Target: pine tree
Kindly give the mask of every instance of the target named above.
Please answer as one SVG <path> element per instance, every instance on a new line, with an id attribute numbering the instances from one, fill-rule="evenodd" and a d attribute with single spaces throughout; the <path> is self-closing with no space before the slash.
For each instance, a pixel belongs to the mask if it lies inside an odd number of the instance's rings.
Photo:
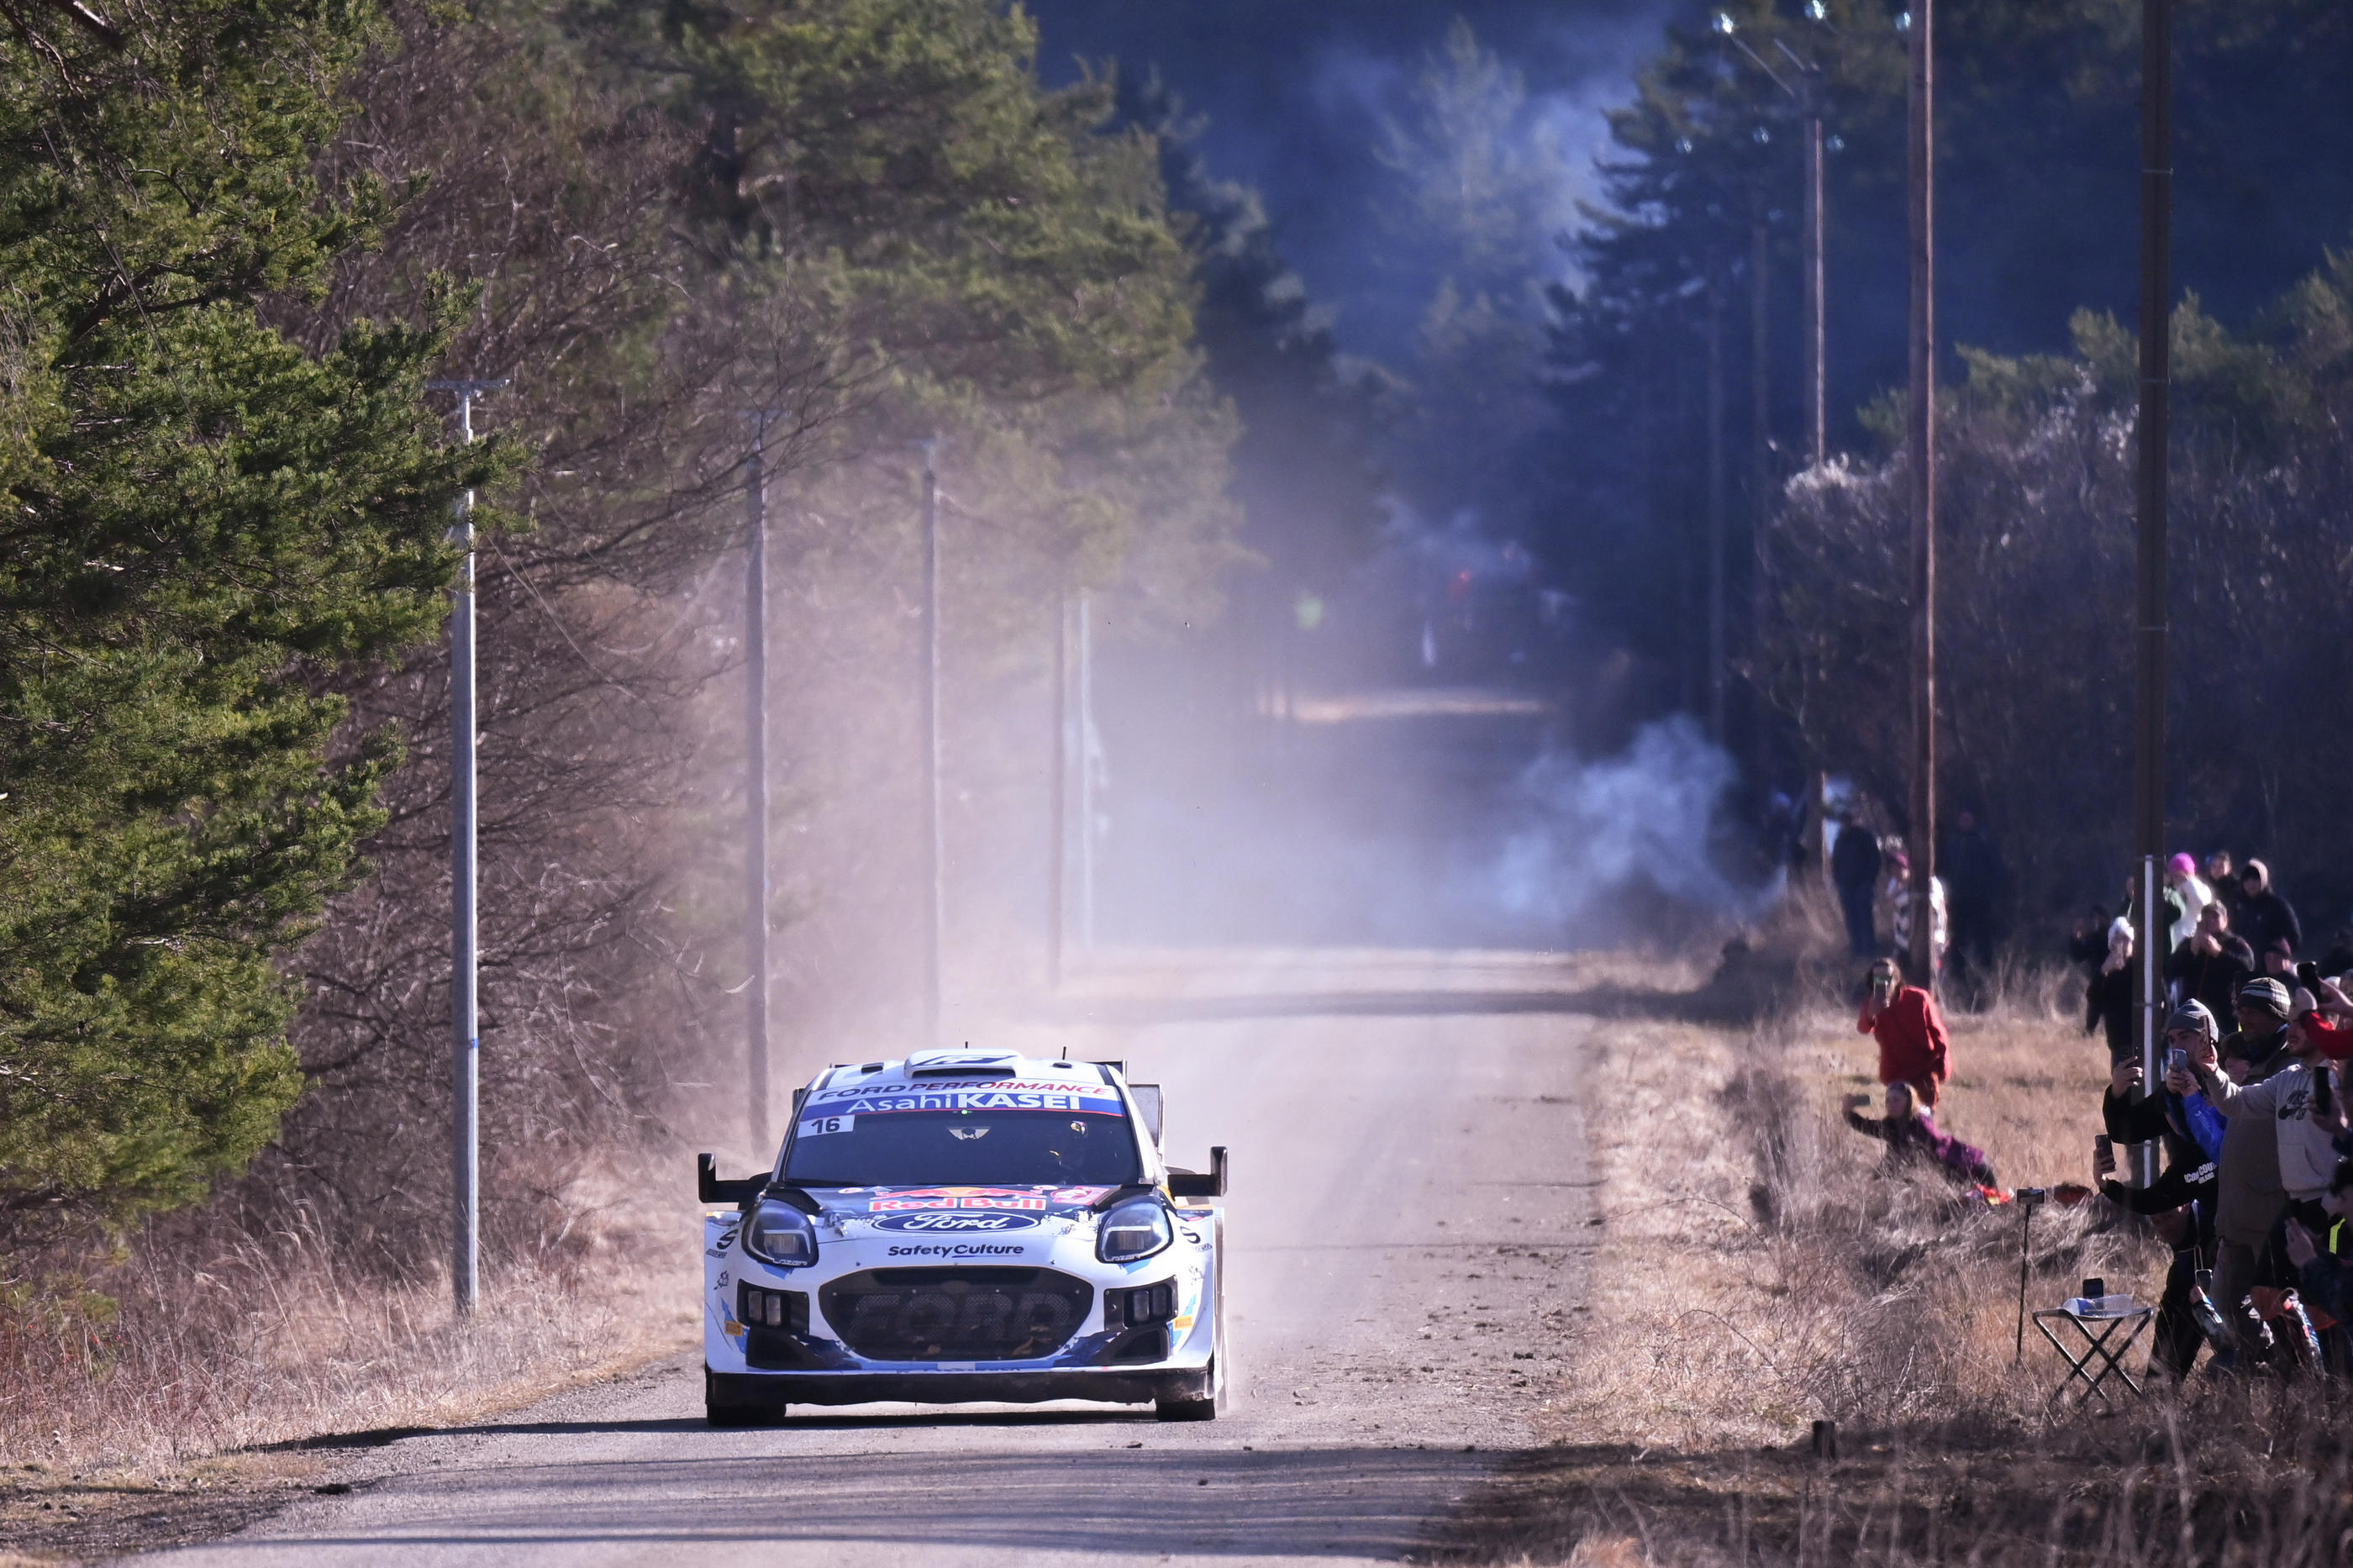
<path id="1" fill-rule="evenodd" d="M 419 643 L 441 620 L 454 558 L 444 539 L 452 495 L 505 460 L 498 449 L 448 450 L 421 395 L 435 330 L 357 326 L 324 355 L 306 355 L 267 321 L 272 302 L 318 285 L 333 258 L 367 240 L 387 198 L 364 185 L 325 195 L 311 176 L 313 152 L 338 124 L 337 78 L 369 38 L 369 12 L 339 0 L 198 0 L 171 7 L 133 5 L 104 23 L 79 7 L 11 7 L 0 47 L 0 1211 L 18 1238 L 89 1216 L 111 1220 L 193 1199 L 261 1148 L 301 1085 L 283 1032 L 298 998 L 277 963 L 356 873 L 378 783 L 398 754 L 395 736 L 338 734 L 344 705 L 324 690 L 332 676 Z"/>

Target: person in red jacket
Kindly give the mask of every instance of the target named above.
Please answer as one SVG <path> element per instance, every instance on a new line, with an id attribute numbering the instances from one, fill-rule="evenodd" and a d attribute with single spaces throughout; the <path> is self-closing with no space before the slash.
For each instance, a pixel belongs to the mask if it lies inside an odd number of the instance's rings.
<path id="1" fill-rule="evenodd" d="M 1873 1035 L 1879 1045 L 1879 1079 L 1883 1085 L 1903 1082 L 1912 1085 L 1920 1102 L 1932 1110 L 1936 1104 L 1941 1084 L 1949 1075 L 1947 1037 L 1935 997 L 1923 988 L 1904 983 L 1894 960 L 1883 958 L 1872 965 L 1869 988 L 1858 1022 L 1858 1032 Z"/>

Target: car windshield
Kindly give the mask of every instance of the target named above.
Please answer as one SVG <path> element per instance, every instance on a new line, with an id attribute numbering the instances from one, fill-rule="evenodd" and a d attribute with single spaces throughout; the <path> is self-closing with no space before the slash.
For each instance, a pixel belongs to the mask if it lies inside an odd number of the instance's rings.
<path id="1" fill-rule="evenodd" d="M 784 1179 L 806 1186 L 955 1185 L 1118 1185 L 1141 1180 L 1142 1163 L 1131 1121 L 1114 1100 L 1108 1114 L 1097 1100 L 1082 1110 L 969 1107 L 828 1112 L 814 1107 L 802 1112 L 785 1159 Z"/>

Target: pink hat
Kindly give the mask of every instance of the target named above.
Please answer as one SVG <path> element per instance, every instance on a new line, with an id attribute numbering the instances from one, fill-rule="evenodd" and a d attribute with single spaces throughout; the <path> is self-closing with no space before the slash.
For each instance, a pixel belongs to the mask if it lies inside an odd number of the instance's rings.
<path id="1" fill-rule="evenodd" d="M 2196 875 L 2197 867 L 2192 856 L 2186 853 L 2178 853 L 2168 861 L 2168 868 L 2172 872 L 2185 877 Z"/>

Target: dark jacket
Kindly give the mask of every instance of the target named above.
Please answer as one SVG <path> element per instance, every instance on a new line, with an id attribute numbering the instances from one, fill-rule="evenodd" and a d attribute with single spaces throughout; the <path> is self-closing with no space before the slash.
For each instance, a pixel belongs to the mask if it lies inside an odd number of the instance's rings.
<path id="1" fill-rule="evenodd" d="M 2083 965 L 2091 973 L 2096 974 L 2107 956 L 2107 934 L 2109 921 L 2104 914 L 2098 921 L 2089 923 L 2080 935 L 2070 936 L 2068 952 L 2071 962 Z"/>
<path id="2" fill-rule="evenodd" d="M 1831 870 L 1834 881 L 1841 889 L 1854 889 L 1874 885 L 1882 868 L 1882 852 L 1876 837 L 1860 825 L 1850 824 L 1841 827 L 1832 849 Z"/>
<path id="3" fill-rule="evenodd" d="M 2276 940 L 2286 939 L 2292 952 L 2303 946 L 2301 925 L 2292 907 L 2275 889 L 2268 889 L 2244 900 L 2232 915 L 2232 927 L 2255 954 L 2265 952 Z"/>
<path id="4" fill-rule="evenodd" d="M 2134 1014 L 2138 971 L 2136 964 L 2129 963 L 2111 973 L 2094 973 L 2087 987 L 2084 1031 L 2087 1035 L 2104 1026 L 2111 1061 L 2131 1056 L 2137 1051 Z"/>
<path id="5" fill-rule="evenodd" d="M 1981 826 L 1951 835 L 1938 858 L 1938 872 L 1944 877 L 1952 904 L 1990 905 L 2000 895 L 2007 871 L 1998 848 Z"/>
<path id="6" fill-rule="evenodd" d="M 2156 1215 L 2194 1204 L 2199 1268 L 2211 1266 L 2215 1256 L 2214 1238 L 2218 1167 L 2188 1131 L 2182 1100 L 2162 1088 L 2158 1094 L 2136 1101 L 2107 1090 L 2103 1100 L 2104 1126 L 2117 1145 L 2159 1140 L 2166 1152 L 2166 1168 L 2156 1183 L 2147 1189 L 2128 1189 L 2114 1180 L 2103 1180 L 2100 1189 L 2111 1201 L 2133 1213 Z"/>
<path id="7" fill-rule="evenodd" d="M 2255 973 L 2255 957 L 2246 942 L 2234 932 L 2224 931 L 2216 953 L 2196 952 L 2190 941 L 2177 945 L 2166 966 L 2166 979 L 2178 984 L 2179 997 L 2202 1002 L 2219 1020 L 2233 1017 L 2238 989 Z"/>

